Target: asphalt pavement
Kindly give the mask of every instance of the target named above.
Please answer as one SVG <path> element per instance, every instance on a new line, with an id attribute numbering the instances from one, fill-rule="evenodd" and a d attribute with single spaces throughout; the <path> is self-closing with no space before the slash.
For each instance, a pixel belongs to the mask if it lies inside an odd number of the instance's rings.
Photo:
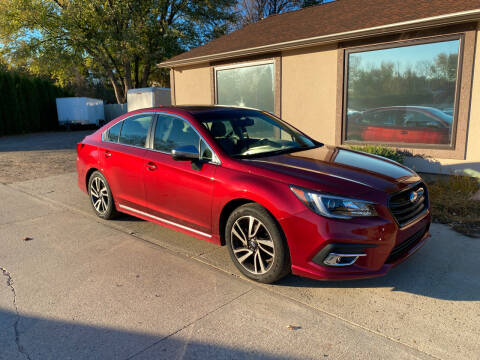
<path id="1" fill-rule="evenodd" d="M 231 263 L 226 249 L 148 222 L 125 215 L 114 221 L 104 221 L 94 216 L 87 197 L 76 187 L 76 175 L 71 169 L 75 154 L 71 147 L 33 149 L 5 147 L 10 138 L 0 139 L 0 282 L 0 359 L 355 359 L 480 359 L 480 240 L 462 236 L 442 225 L 434 224 L 431 230 L 433 236 L 419 252 L 382 278 L 342 282 L 322 282 L 291 276 L 274 285 L 261 285 L 243 278 Z M 47 151 L 52 154 L 43 161 L 48 163 L 56 152 L 68 153 L 62 170 L 20 177 L 10 176 L 9 169 L 2 165 L 2 157 L 21 158 L 24 151 L 31 151 L 30 158 L 35 158 L 36 151 Z"/>

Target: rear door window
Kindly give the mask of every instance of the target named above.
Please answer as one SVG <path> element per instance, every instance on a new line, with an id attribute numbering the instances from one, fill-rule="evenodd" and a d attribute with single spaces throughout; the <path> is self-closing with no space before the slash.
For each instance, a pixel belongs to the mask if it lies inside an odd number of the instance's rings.
<path id="1" fill-rule="evenodd" d="M 139 115 L 141 116 L 132 117 L 127 119 L 123 121 L 123 125 L 120 134 L 119 139 L 119 143 L 127 145 L 135 146 L 140 147 L 145 147 L 148 134 L 152 120 L 152 115 Z"/>

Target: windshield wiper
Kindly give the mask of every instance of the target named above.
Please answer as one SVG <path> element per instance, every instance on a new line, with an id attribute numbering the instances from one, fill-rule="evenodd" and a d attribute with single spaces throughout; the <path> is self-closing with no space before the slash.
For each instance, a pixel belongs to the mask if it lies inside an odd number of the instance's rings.
<path id="1" fill-rule="evenodd" d="M 277 150 L 266 152 L 254 154 L 244 155 L 239 154 L 237 155 L 232 155 L 232 157 L 240 159 L 249 159 L 263 157 L 273 156 L 278 155 L 303 151 L 309 150 L 323 146 L 323 144 L 319 143 L 312 146 L 303 148 L 297 147 L 290 148 Z"/>

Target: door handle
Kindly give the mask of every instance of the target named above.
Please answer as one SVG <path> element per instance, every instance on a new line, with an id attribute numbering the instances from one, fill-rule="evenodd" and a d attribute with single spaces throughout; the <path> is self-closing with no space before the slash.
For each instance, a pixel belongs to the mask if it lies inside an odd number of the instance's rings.
<path id="1" fill-rule="evenodd" d="M 148 162 L 146 165 L 147 169 L 150 171 L 155 171 L 157 169 L 157 165 L 156 164 L 152 162 Z"/>
<path id="2" fill-rule="evenodd" d="M 403 135 L 408 134 L 408 131 L 406 130 L 402 130 L 400 133 Z"/>
<path id="3" fill-rule="evenodd" d="M 105 155 L 104 153 L 105 158 L 108 158 L 112 156 L 112 153 L 109 151 L 105 151 Z"/>

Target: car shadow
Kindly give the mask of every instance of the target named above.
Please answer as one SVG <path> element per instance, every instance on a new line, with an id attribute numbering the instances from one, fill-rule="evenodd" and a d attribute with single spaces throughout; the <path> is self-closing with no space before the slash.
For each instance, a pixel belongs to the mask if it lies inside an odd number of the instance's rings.
<path id="1" fill-rule="evenodd" d="M 91 134 L 94 130 L 80 130 L 78 131 L 67 131 L 36 133 L 20 135 L 16 135 L 0 137 L 0 152 L 38 151 L 61 150 L 76 150 L 76 144 L 82 140 L 86 136 Z"/>
<path id="2" fill-rule="evenodd" d="M 146 222 L 145 220 L 140 218 L 136 217 L 123 213 L 119 213 L 119 215 L 114 219 L 115 221 L 124 222 Z"/>
<path id="3" fill-rule="evenodd" d="M 480 301 L 480 278 L 478 274 L 480 254 L 480 239 L 467 237 L 454 232 L 444 225 L 435 224 L 431 229 L 432 236 L 420 250 L 405 261 L 392 269 L 383 277 L 368 279 L 337 281 L 322 281 L 291 275 L 273 285 L 278 286 L 297 288 L 346 288 L 364 288 L 390 288 L 394 291 L 399 291 L 439 299 L 457 301 Z M 215 264 L 231 274 L 233 266 L 230 261 L 226 247 L 223 252 L 215 252 Z M 122 213 L 115 221 L 141 224 L 140 232 L 150 222 Z M 188 247 L 188 240 L 198 242 L 203 240 L 184 235 L 184 246 Z M 159 237 L 167 236 L 163 232 L 158 232 Z"/>
<path id="4" fill-rule="evenodd" d="M 292 275 L 277 283 L 281 286 L 303 288 L 381 288 L 386 287 L 396 291 L 405 292 L 443 300 L 462 301 L 480 301 L 480 279 L 478 275 L 480 254 L 480 239 L 470 238 L 459 235 L 449 237 L 450 232 L 434 234 L 419 251 L 404 262 L 392 269 L 385 276 L 377 278 L 345 281 L 319 281 Z"/>
<path id="5" fill-rule="evenodd" d="M 282 360 L 288 357 L 277 356 L 250 348 L 244 348 L 223 346 L 213 342 L 201 342 L 188 339 L 184 341 L 168 333 L 159 336 L 155 336 L 135 331 L 129 331 L 112 328 L 92 326 L 71 321 L 62 321 L 32 316 L 21 315 L 0 309 L 0 359 L 14 359 L 18 358 L 39 359 L 55 358 L 60 359 L 165 359 L 185 358 L 206 359 L 251 359 Z"/>

